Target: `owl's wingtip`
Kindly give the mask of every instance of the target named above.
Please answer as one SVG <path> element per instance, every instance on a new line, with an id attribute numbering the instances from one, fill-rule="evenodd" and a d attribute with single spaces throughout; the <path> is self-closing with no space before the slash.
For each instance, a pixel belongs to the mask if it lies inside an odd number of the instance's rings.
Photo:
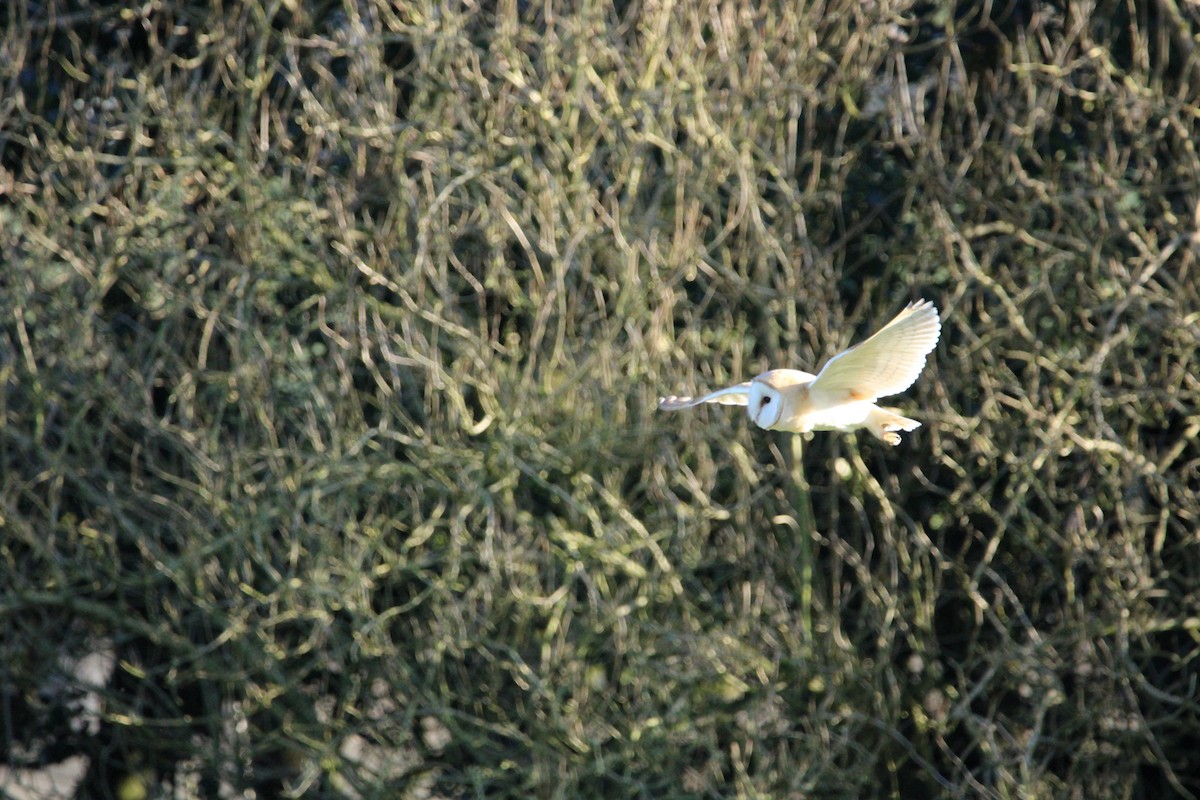
<path id="1" fill-rule="evenodd" d="M 905 310 L 926 313 L 932 312 L 933 315 L 940 318 L 940 311 L 937 305 L 931 300 L 924 298 L 920 298 L 908 303 Z"/>

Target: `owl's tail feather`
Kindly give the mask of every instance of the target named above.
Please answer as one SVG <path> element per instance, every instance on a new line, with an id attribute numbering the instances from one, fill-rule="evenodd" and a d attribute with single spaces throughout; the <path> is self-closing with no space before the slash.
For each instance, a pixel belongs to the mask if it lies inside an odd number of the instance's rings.
<path id="1" fill-rule="evenodd" d="M 898 431 L 910 432 L 920 426 L 920 422 L 899 415 L 881 408 L 875 407 L 867 417 L 866 424 L 869 431 L 878 438 L 893 446 L 899 445 L 901 441 Z"/>

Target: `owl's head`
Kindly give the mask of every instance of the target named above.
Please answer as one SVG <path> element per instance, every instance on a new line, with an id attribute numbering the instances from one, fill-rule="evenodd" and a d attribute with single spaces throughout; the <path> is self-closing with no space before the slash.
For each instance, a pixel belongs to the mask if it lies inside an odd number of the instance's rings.
<path id="1" fill-rule="evenodd" d="M 772 429 L 779 421 L 783 411 L 783 395 L 779 389 L 773 387 L 764 381 L 757 378 L 751 383 L 748 399 L 747 410 L 750 419 L 762 429 Z"/>

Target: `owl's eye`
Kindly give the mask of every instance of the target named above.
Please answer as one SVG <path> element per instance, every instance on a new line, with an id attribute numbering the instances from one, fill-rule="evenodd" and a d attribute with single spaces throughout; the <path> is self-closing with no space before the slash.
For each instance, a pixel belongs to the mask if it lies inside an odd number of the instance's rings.
<path id="1" fill-rule="evenodd" d="M 771 398 L 765 396 L 760 399 L 760 408 L 766 407 L 771 401 Z"/>

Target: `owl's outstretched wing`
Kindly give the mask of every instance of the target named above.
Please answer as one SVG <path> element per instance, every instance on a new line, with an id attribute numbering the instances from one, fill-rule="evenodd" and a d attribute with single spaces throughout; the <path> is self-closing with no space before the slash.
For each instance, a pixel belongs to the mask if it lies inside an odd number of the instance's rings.
<path id="1" fill-rule="evenodd" d="M 747 406 L 751 382 L 745 382 L 734 386 L 718 390 L 698 398 L 688 397 L 668 396 L 659 399 L 658 410 L 673 411 L 688 408 L 707 403 L 715 403 L 724 405 Z"/>
<path id="2" fill-rule="evenodd" d="M 927 300 L 910 304 L 885 326 L 865 341 L 828 360 L 810 387 L 811 397 L 816 405 L 829 405 L 856 400 L 874 400 L 904 391 L 915 381 L 939 339 L 941 324 L 937 308 Z"/>

